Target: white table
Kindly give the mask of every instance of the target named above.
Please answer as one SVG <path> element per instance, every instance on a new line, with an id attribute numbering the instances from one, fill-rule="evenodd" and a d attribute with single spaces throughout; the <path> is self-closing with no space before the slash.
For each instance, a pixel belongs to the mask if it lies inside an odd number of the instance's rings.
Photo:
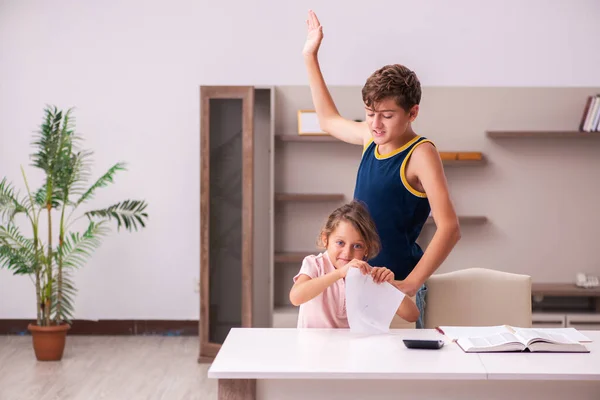
<path id="1" fill-rule="evenodd" d="M 434 330 L 393 330 L 387 335 L 363 336 L 339 329 L 281 329 L 237 328 L 231 330 L 208 372 L 208 377 L 219 379 L 219 399 L 290 399 L 391 399 L 412 398 L 435 399 L 503 399 L 511 398 L 570 399 L 576 394 L 577 399 L 600 399 L 600 331 L 585 331 L 593 342 L 585 344 L 592 352 L 583 354 L 518 353 L 468 354 Z M 403 338 L 445 339 L 446 345 L 440 350 L 408 350 L 402 342 Z"/>

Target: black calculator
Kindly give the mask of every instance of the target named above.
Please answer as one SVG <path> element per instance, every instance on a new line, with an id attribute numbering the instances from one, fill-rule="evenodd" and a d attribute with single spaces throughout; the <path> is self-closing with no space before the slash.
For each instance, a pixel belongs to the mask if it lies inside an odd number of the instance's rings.
<path id="1" fill-rule="evenodd" d="M 432 340 L 410 339 L 402 339 L 406 347 L 412 349 L 438 349 L 442 348 L 444 344 L 444 340 Z"/>

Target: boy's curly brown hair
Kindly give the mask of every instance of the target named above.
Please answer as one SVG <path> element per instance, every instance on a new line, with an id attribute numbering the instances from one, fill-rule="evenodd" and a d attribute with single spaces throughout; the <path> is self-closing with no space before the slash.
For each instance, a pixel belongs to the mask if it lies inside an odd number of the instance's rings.
<path id="1" fill-rule="evenodd" d="M 373 73 L 367 80 L 362 90 L 363 101 L 367 107 L 371 108 L 377 103 L 388 97 L 393 98 L 398 106 L 402 108 L 407 112 L 411 110 L 414 105 L 419 105 L 421 98 L 421 87 L 420 82 L 416 75 L 413 71 L 402 65 L 398 64 L 384 66 Z"/>

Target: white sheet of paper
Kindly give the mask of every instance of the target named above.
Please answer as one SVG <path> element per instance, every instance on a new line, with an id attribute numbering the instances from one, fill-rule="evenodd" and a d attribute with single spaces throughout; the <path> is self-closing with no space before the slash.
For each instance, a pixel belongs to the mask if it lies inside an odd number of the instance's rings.
<path id="1" fill-rule="evenodd" d="M 364 334 L 383 333 L 389 332 L 389 327 L 393 318 L 405 295 L 399 290 L 388 282 L 379 283 L 375 283 L 370 275 L 363 275 L 358 268 L 349 268 L 346 278 L 346 305 L 348 321 L 351 331 Z"/>

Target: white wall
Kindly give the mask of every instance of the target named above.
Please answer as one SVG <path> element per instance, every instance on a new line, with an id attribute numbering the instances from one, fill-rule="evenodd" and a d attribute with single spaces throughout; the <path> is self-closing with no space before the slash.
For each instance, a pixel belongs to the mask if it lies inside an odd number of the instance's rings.
<path id="1" fill-rule="evenodd" d="M 150 204 L 149 227 L 141 233 L 112 235 L 84 270 L 78 272 L 77 318 L 196 319 L 200 311 L 194 290 L 199 266 L 199 84 L 257 84 L 284 85 L 307 84 L 300 53 L 305 35 L 304 18 L 309 7 L 315 8 L 324 25 L 325 41 L 322 47 L 322 64 L 329 83 L 337 85 L 361 85 L 369 73 L 383 64 L 401 62 L 416 70 L 425 86 L 600 86 L 598 42 L 600 3 L 594 0 L 485 2 L 472 0 L 414 2 L 410 1 L 372 1 L 368 7 L 361 1 L 292 2 L 259 0 L 253 6 L 250 2 L 164 1 L 123 1 L 105 2 L 0 0 L 0 176 L 7 175 L 21 188 L 19 165 L 28 163 L 30 135 L 40 125 L 43 105 L 76 106 L 77 127 L 96 154 L 96 174 L 120 159 L 130 163 L 130 171 L 119 175 L 115 185 L 99 193 L 93 206 L 101 206 L 126 198 L 145 198 Z M 34 318 L 34 293 L 28 278 L 18 278 L 0 270 L 0 318 Z"/>

